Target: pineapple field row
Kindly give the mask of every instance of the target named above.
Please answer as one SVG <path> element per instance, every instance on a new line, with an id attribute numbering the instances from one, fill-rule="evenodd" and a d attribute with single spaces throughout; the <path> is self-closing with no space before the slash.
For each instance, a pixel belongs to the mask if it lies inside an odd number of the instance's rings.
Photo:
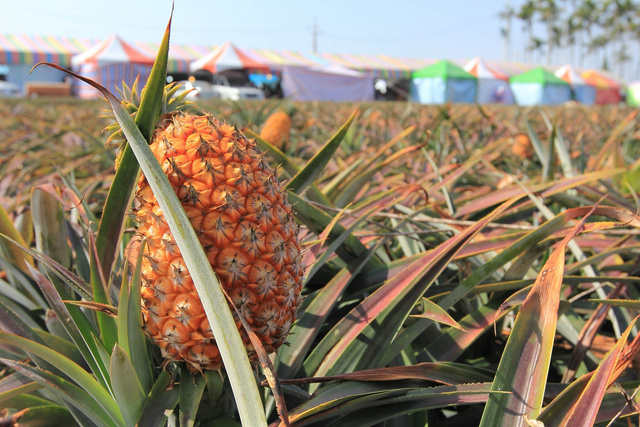
<path id="1" fill-rule="evenodd" d="M 640 411 L 640 336 L 640 140 L 637 111 L 627 107 L 522 107 L 459 105 L 429 106 L 401 102 L 348 104 L 278 101 L 174 103 L 164 100 L 160 127 L 128 87 L 113 112 L 105 101 L 0 99 L 0 414 L 2 425 L 183 426 L 290 425 L 295 426 L 636 425 Z M 129 115 L 150 144 L 149 158 L 132 142 L 137 136 L 125 123 Z"/>

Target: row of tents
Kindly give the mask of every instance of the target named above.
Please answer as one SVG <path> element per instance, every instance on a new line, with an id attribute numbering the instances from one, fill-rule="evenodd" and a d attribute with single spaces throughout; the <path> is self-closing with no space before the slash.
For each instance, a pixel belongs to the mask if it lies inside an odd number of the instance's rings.
<path id="1" fill-rule="evenodd" d="M 560 68 L 554 73 L 539 67 L 522 72 L 518 69 L 496 66 L 477 58 L 465 64 L 458 64 L 448 61 L 402 62 L 382 55 L 367 58 L 361 57 L 304 55 L 291 52 L 277 55 L 272 52 L 241 49 L 228 42 L 213 48 L 172 46 L 169 61 L 169 71 L 191 73 L 202 70 L 215 74 L 231 69 L 242 69 L 252 73 L 274 73 L 280 76 L 284 95 L 289 98 L 303 100 L 364 101 L 374 99 L 374 82 L 382 77 L 390 81 L 403 79 L 410 82 L 411 98 L 416 102 L 434 104 L 449 102 L 468 102 L 531 105 L 558 104 L 573 100 L 589 105 L 598 104 L 615 104 L 621 102 L 622 86 L 612 78 L 593 70 L 579 72 L 569 65 Z M 69 52 L 75 47 L 77 52 L 65 59 L 62 54 L 49 54 L 43 59 L 69 67 L 81 74 L 96 80 L 112 91 L 124 81 L 130 85 L 138 75 L 144 80 L 149 73 L 154 60 L 156 47 L 139 43 L 128 43 L 116 35 L 112 35 L 79 51 L 80 42 L 65 50 Z M 29 68 L 36 57 L 22 51 L 18 53 L 10 51 L 6 46 L 11 44 L 6 35 L 0 35 L 0 62 Z M 88 98 L 98 96 L 97 92 L 88 85 L 78 84 L 76 90 L 79 97 Z M 628 102 L 640 102 L 640 84 L 628 88 Z M 46 40 L 49 46 L 62 46 L 61 41 Z M 35 77 L 46 79 L 41 73 L 47 72 L 41 67 Z M 43 41 L 29 40 L 29 46 L 34 45 Z"/>
<path id="2" fill-rule="evenodd" d="M 511 77 L 487 64 L 479 58 L 475 58 L 462 68 L 448 61 L 443 60 L 412 73 L 411 95 L 415 101 L 428 104 L 439 104 L 447 102 L 512 104 L 523 105 L 558 105 L 572 100 L 588 105 L 619 104 L 622 100 L 622 87 L 620 83 L 593 70 L 589 70 L 579 73 L 570 65 L 565 65 L 553 73 L 541 66 Z"/>

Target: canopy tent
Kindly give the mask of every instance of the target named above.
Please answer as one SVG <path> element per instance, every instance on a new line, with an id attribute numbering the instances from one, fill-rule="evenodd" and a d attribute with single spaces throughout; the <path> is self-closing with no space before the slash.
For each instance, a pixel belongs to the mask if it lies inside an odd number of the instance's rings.
<path id="1" fill-rule="evenodd" d="M 95 45 L 96 41 L 85 39 L 45 36 L 25 36 L 4 34 L 0 34 L 0 64 L 13 65 L 33 65 L 39 62 L 51 62 L 59 65 L 63 67 L 69 67 L 71 64 L 71 57 L 76 54 L 90 48 L 91 46 Z"/>
<path id="2" fill-rule="evenodd" d="M 557 105 L 571 100 L 571 89 L 568 83 L 542 67 L 538 67 L 510 78 L 511 86 L 517 105 Z"/>
<path id="3" fill-rule="evenodd" d="M 398 60 L 389 61 L 382 55 L 367 55 L 337 54 L 323 53 L 322 56 L 330 62 L 339 64 L 346 67 L 354 70 L 372 73 L 375 77 L 393 81 L 410 78 L 412 70 L 410 65 L 404 63 Z"/>
<path id="4" fill-rule="evenodd" d="M 442 59 L 434 64 L 413 72 L 412 75 L 411 96 L 414 101 L 426 104 L 442 104 L 448 102 L 475 103 L 477 87 L 477 81 L 476 77 L 450 62 Z"/>
<path id="5" fill-rule="evenodd" d="M 370 101 L 374 99 L 374 79 L 372 73 L 358 72 L 336 64 L 330 64 L 325 66 L 309 67 L 301 67 L 285 66 L 282 71 L 282 81 L 281 86 L 285 97 L 296 100 L 341 101 Z"/>
<path id="6" fill-rule="evenodd" d="M 284 67 L 288 66 L 311 67 L 327 65 L 330 63 L 323 58 L 314 54 L 305 54 L 296 51 L 263 49 L 244 49 L 244 52 L 250 57 L 267 66 L 272 70 L 277 71 L 281 71 Z"/>
<path id="7" fill-rule="evenodd" d="M 250 55 L 229 42 L 226 42 L 215 49 L 208 54 L 190 63 L 190 71 L 193 72 L 201 70 L 205 70 L 215 74 L 219 73 L 226 70 L 237 69 L 243 69 L 248 70 L 269 72 L 269 66 L 250 56 Z"/>
<path id="8" fill-rule="evenodd" d="M 638 82 L 633 82 L 628 84 L 627 88 L 627 92 L 626 101 L 629 106 L 636 107 L 640 107 L 640 81 L 636 81 Z"/>
<path id="9" fill-rule="evenodd" d="M 509 77 L 497 69 L 488 64 L 477 56 L 464 66 L 464 70 L 477 77 L 477 102 L 480 104 L 488 104 L 492 103 L 503 104 L 513 104 L 514 100 L 509 83 Z"/>
<path id="10" fill-rule="evenodd" d="M 573 91 L 573 98 L 577 101 L 586 105 L 592 105 L 595 103 L 596 93 L 596 88 L 586 83 L 584 79 L 575 70 L 570 64 L 566 64 L 557 70 L 554 74 L 568 83 Z"/>
<path id="11" fill-rule="evenodd" d="M 215 49 L 215 46 L 188 45 L 183 44 L 171 44 L 169 50 L 169 55 L 167 67 L 167 73 L 188 73 L 190 63 L 210 53 L 212 49 Z M 138 41 L 134 43 L 134 47 L 146 55 L 155 58 L 160 46 L 158 43 L 147 43 Z"/>
<path id="12" fill-rule="evenodd" d="M 51 62 L 66 68 L 70 67 L 71 57 L 75 54 L 91 47 L 96 41 L 85 39 L 45 36 L 32 36 L 0 34 L 0 64 L 5 65 L 5 79 L 19 87 L 20 91 L 28 81 L 36 82 L 62 82 L 67 74 L 49 67 L 41 66 L 31 72 L 32 66 L 39 62 Z"/>
<path id="13" fill-rule="evenodd" d="M 596 87 L 595 103 L 598 105 L 611 104 L 616 104 L 621 102 L 621 92 L 620 94 L 621 87 L 620 83 L 599 73 L 594 70 L 587 70 L 581 74 L 581 77 L 589 84 Z"/>
<path id="14" fill-rule="evenodd" d="M 531 64 L 524 63 L 512 61 L 502 61 L 486 60 L 487 64 L 495 69 L 497 69 L 510 77 L 521 74 L 536 67 Z"/>
<path id="15" fill-rule="evenodd" d="M 138 77 L 141 81 L 141 85 L 144 85 L 153 65 L 154 58 L 139 51 L 116 35 L 111 35 L 93 47 L 72 57 L 71 61 L 74 69 L 80 74 L 96 81 L 113 93 L 117 93 L 117 89 L 121 87 L 123 82 L 131 86 Z M 82 98 L 91 98 L 100 96 L 99 92 L 88 84 L 75 82 L 78 96 Z"/>

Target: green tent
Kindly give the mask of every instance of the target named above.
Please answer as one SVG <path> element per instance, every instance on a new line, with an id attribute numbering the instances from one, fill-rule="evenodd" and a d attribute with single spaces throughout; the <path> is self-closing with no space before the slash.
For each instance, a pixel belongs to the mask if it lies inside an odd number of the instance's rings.
<path id="1" fill-rule="evenodd" d="M 634 82 L 629 84 L 627 88 L 627 98 L 626 96 L 627 105 L 634 107 L 640 106 L 640 81 L 638 82 Z"/>
<path id="2" fill-rule="evenodd" d="M 537 67 L 521 74 L 514 76 L 510 78 L 510 83 L 528 83 L 551 84 L 555 84 L 567 86 L 568 84 L 566 81 L 558 77 L 553 73 L 541 67 Z"/>
<path id="3" fill-rule="evenodd" d="M 517 105 L 558 105 L 571 100 L 572 98 L 570 85 L 564 80 L 558 77 L 549 71 L 541 67 L 538 67 L 510 78 L 510 85 L 516 101 Z"/>
<path id="4" fill-rule="evenodd" d="M 476 80 L 475 76 L 467 72 L 463 69 L 450 62 L 445 60 L 441 60 L 431 65 L 415 71 L 412 74 L 412 78 L 431 77 L 466 79 L 471 79 Z"/>
<path id="5" fill-rule="evenodd" d="M 445 60 L 441 60 L 431 65 L 413 72 L 412 77 L 411 92 L 413 100 L 425 104 L 442 104 L 448 102 L 475 103 L 477 87 L 477 81 L 476 77 L 450 62 Z"/>

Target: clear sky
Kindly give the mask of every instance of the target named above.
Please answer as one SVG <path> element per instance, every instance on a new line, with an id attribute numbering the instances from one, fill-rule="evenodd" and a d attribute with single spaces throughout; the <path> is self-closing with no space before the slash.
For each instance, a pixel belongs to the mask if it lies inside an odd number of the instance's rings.
<path id="1" fill-rule="evenodd" d="M 312 52 L 312 31 L 315 18 L 318 28 L 318 51 L 334 53 L 373 54 L 381 53 L 398 57 L 463 59 L 477 56 L 500 61 L 502 54 L 501 24 L 497 15 L 509 0 L 342 0 L 306 1 L 302 0 L 232 1 L 176 0 L 172 32 L 172 42 L 208 45 L 215 45 L 229 40 L 241 47 L 296 50 L 304 52 Z M 172 1 L 168 0 L 0 0 L 0 32 L 11 34 L 62 36 L 101 39 L 115 32 L 126 40 L 160 41 L 170 13 Z M 514 22 L 513 33 L 521 34 L 521 24 Z M 511 2 L 516 7 L 522 1 L 516 0 Z"/>

